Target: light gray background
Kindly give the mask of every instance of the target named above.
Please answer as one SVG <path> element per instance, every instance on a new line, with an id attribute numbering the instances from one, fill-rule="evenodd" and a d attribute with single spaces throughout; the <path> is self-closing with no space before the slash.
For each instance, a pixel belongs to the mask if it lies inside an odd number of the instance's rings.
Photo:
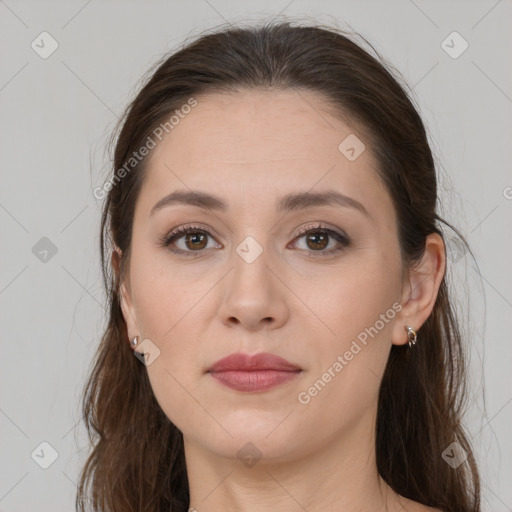
<path id="1" fill-rule="evenodd" d="M 1 162 L 0 215 L 1 231 L 0 304 L 2 343 L 0 382 L 0 419 L 1 437 L 0 510 L 5 512 L 74 510 L 75 482 L 87 448 L 77 402 L 87 370 L 104 325 L 103 294 L 100 274 L 98 237 L 101 202 L 92 195 L 93 188 L 102 184 L 109 166 L 104 153 L 105 140 L 150 65 L 189 37 L 225 21 L 248 20 L 278 14 L 333 23 L 359 31 L 401 72 L 412 88 L 426 123 L 439 166 L 443 215 L 463 231 L 477 258 L 480 275 L 469 255 L 450 244 L 458 295 L 468 309 L 463 321 L 470 338 L 472 374 L 468 415 L 469 433 L 477 452 L 483 480 L 484 511 L 512 511 L 512 441 L 511 333 L 512 329 L 511 216 L 512 203 L 511 144 L 512 77 L 510 72 L 512 3 L 508 1 L 315 1 L 258 1 L 201 0 L 156 2 L 87 1 L 37 2 L 0 0 L 0 74 Z M 48 59 L 42 59 L 30 46 L 43 30 L 49 32 L 60 46 Z M 30 455 L 45 440 L 58 452 L 58 457 L 48 469 L 42 469 Z M 455 60 L 440 45 L 455 30 L 469 43 L 469 48 Z M 58 252 L 44 263 L 31 250 L 42 237 L 50 238 Z M 51 453 L 39 447 L 40 462 Z M 481 388 L 485 382 L 485 404 Z"/>

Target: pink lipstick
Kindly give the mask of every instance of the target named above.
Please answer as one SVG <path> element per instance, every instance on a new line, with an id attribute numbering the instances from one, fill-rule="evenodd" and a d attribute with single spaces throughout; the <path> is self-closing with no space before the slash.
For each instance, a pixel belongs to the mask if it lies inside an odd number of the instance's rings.
<path id="1" fill-rule="evenodd" d="M 248 392 L 259 392 L 268 390 L 293 379 L 301 373 L 302 369 L 286 360 L 278 356 L 268 353 L 262 353 L 251 356 L 243 353 L 234 353 L 218 361 L 207 370 L 219 382 L 232 389 Z"/>

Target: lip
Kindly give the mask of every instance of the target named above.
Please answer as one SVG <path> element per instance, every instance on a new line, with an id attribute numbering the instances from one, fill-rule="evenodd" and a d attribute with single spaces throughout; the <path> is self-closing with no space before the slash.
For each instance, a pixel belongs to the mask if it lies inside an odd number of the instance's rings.
<path id="1" fill-rule="evenodd" d="M 254 371 L 263 370 L 292 371 L 301 370 L 301 368 L 282 358 L 273 354 L 267 353 L 262 353 L 251 355 L 240 353 L 234 353 L 217 361 L 208 370 L 208 372 L 239 371 Z"/>
<path id="2" fill-rule="evenodd" d="M 208 371 L 216 380 L 226 386 L 239 391 L 254 392 L 268 390 L 293 379 L 300 374 L 303 370 L 292 363 L 278 356 L 268 353 L 262 353 L 251 356 L 247 354 L 239 353 L 234 353 L 218 361 L 211 366 Z"/>

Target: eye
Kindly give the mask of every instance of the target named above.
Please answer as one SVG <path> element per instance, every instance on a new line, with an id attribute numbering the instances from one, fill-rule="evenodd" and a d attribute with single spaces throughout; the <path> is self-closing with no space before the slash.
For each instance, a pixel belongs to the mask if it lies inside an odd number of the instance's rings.
<path id="1" fill-rule="evenodd" d="M 350 241 L 349 237 L 332 229 L 326 228 L 319 224 L 305 226 L 299 232 L 299 236 L 293 240 L 298 240 L 305 239 L 306 247 L 306 251 L 310 253 L 309 256 L 314 257 L 331 255 L 339 252 L 350 245 Z M 195 252 L 194 257 L 199 257 L 204 250 L 208 248 L 208 237 L 212 236 L 209 231 L 198 226 L 192 225 L 181 226 L 159 240 L 158 245 L 167 248 L 174 253 L 190 255 Z M 337 242 L 338 246 L 333 249 L 328 250 L 324 249 L 329 246 L 329 241 Z M 181 247 L 173 248 L 171 246 L 175 245 L 179 242 L 183 242 Z"/>
<path id="2" fill-rule="evenodd" d="M 208 231 L 197 226 L 191 225 L 184 225 L 186 226 L 181 226 L 162 238 L 159 242 L 159 246 L 166 247 L 172 252 L 177 253 L 200 253 L 204 249 L 208 247 L 208 239 L 211 235 Z M 172 248 L 171 245 L 183 241 L 182 247 Z M 193 256 L 200 256 L 198 254 Z"/>
<path id="3" fill-rule="evenodd" d="M 334 230 L 322 226 L 322 225 L 317 224 L 312 226 L 310 225 L 305 227 L 300 230 L 301 235 L 294 240 L 298 240 L 305 239 L 306 248 L 305 250 L 311 249 L 309 256 L 313 257 L 322 256 L 326 256 L 338 253 L 350 245 L 350 239 L 345 235 Z M 329 241 L 337 242 L 338 246 L 333 249 L 328 250 L 324 249 L 329 246 Z"/>

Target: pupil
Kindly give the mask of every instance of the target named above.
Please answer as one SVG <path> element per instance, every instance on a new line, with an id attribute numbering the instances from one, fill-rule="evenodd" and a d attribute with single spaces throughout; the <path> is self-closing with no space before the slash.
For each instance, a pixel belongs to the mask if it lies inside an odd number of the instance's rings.
<path id="1" fill-rule="evenodd" d="M 315 234 L 309 235 L 308 240 L 313 242 L 313 244 L 317 247 L 313 247 L 313 248 L 322 249 L 325 247 L 326 235 L 322 233 L 317 233 L 319 234 Z M 316 241 L 314 240 L 318 239 L 319 238 L 323 239 L 324 243 Z"/>
<path id="2" fill-rule="evenodd" d="M 205 235 L 201 233 L 196 233 L 194 234 L 189 234 L 187 237 L 187 243 L 191 241 L 191 239 L 195 239 L 198 237 L 205 237 Z M 195 247 L 197 248 L 198 246 L 196 242 L 198 241 L 196 240 L 193 242 L 192 242 Z M 199 240 L 199 244 L 201 243 Z"/>

